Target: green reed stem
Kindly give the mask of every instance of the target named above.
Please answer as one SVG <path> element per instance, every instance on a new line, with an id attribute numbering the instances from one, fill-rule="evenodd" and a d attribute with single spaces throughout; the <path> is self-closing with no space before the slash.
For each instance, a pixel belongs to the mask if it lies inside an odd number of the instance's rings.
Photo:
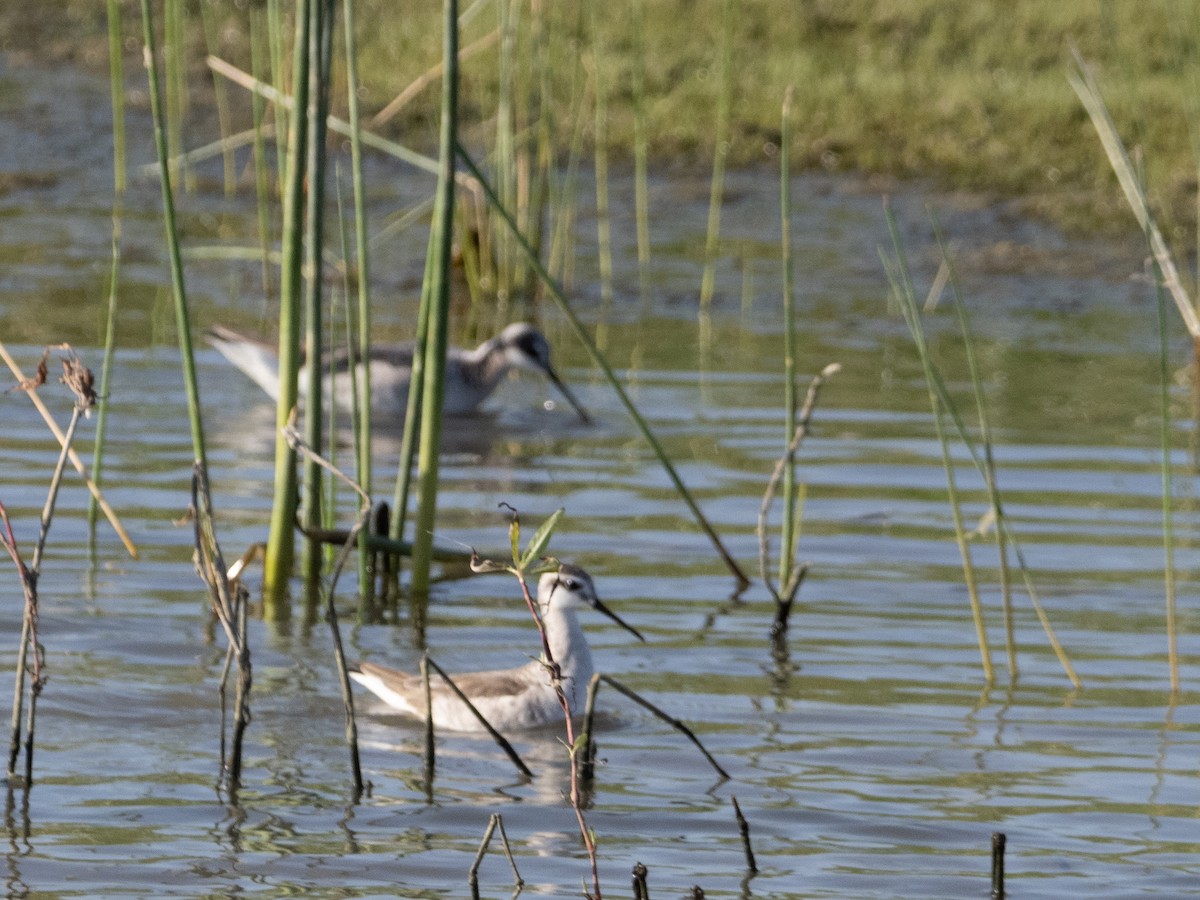
<path id="1" fill-rule="evenodd" d="M 547 258 L 547 271 L 556 272 L 559 283 L 570 286 L 573 278 L 575 220 L 577 209 L 578 175 L 583 145 L 585 117 L 583 113 L 587 94 L 587 80 L 581 77 L 582 66 L 573 66 L 571 96 L 568 108 L 574 111 L 572 135 L 562 176 L 559 180 L 560 186 L 553 203 L 554 221 Z"/>
<path id="2" fill-rule="evenodd" d="M 268 173 L 264 124 L 266 111 L 264 98 L 257 92 L 251 92 L 251 107 L 253 127 L 253 156 L 263 295 L 270 296 L 272 289 L 272 268 L 271 264 L 272 234 L 270 220 L 271 196 L 279 178 L 271 179 Z M 258 8 L 252 8 L 249 14 L 251 70 L 255 79 L 262 80 L 268 61 L 264 60 L 263 11 Z M 269 47 L 265 50 L 269 56 Z"/>
<path id="3" fill-rule="evenodd" d="M 293 531 L 297 502 L 297 480 L 295 452 L 282 433 L 298 403 L 298 386 L 301 294 L 303 262 L 303 228 L 309 78 L 310 4 L 322 0 L 297 0 L 293 54 L 293 102 L 288 133 L 283 214 L 279 353 L 280 392 L 276 410 L 275 487 L 268 539 L 264 560 L 264 618 L 281 622 L 290 616 L 286 587 L 294 561 Z"/>
<path id="4" fill-rule="evenodd" d="M 1161 469 L 1164 560 L 1164 585 L 1170 686 L 1173 694 L 1180 690 L 1174 544 L 1172 468 L 1171 461 L 1171 429 L 1170 392 L 1171 376 L 1169 364 L 1168 335 L 1165 292 L 1160 279 L 1156 285 L 1156 292 L 1159 330 L 1160 394 L 1161 413 L 1160 434 L 1162 456 Z"/>
<path id="5" fill-rule="evenodd" d="M 1072 47 L 1075 70 L 1068 71 L 1068 80 L 1085 107 L 1129 205 L 1139 225 L 1147 236 L 1153 256 L 1161 272 L 1164 285 L 1169 291 L 1190 335 L 1195 339 L 1200 339 L 1200 317 L 1180 278 L 1165 240 L 1150 210 L 1150 206 L 1139 178 L 1120 138 L 1097 84 L 1078 50 Z"/>
<path id="6" fill-rule="evenodd" d="M 322 453 L 323 429 L 323 311 L 322 307 L 326 148 L 326 127 L 332 64 L 333 0 L 317 0 L 309 4 L 309 108 L 307 114 L 307 202 L 305 250 L 304 333 L 306 360 L 305 440 L 315 455 Z M 321 525 L 323 471 L 313 455 L 305 455 L 303 469 L 303 516 L 305 529 L 310 530 Z M 319 580 L 322 558 L 317 543 L 307 539 L 303 545 L 302 569 L 306 586 L 314 590 Z"/>
<path id="7" fill-rule="evenodd" d="M 226 83 L 215 73 L 211 73 L 213 85 L 213 97 L 218 123 L 219 131 L 223 138 L 228 136 L 233 132 L 232 120 Z M 219 48 L 218 23 L 212 3 L 199 3 L 201 20 L 207 46 L 214 52 Z M 231 196 L 235 193 L 237 180 L 236 161 L 233 148 L 226 143 L 222 156 L 223 166 L 224 188 L 226 196 Z"/>
<path id="8" fill-rule="evenodd" d="M 104 453 L 106 442 L 111 375 L 115 348 L 115 337 L 121 265 L 122 201 L 120 195 L 114 200 L 112 220 L 111 258 L 106 321 L 104 332 L 104 350 L 99 388 L 91 470 L 92 481 L 99 487 L 103 480 Z M 94 546 L 95 528 L 99 515 L 99 504 L 95 496 L 90 496 L 87 517 L 88 524 L 89 546 Z"/>
<path id="9" fill-rule="evenodd" d="M 124 73 L 122 57 L 120 18 L 120 6 L 118 0 L 108 0 L 107 7 L 110 68 L 110 86 L 113 122 L 114 200 L 112 218 L 111 257 L 108 298 L 104 336 L 104 353 L 101 370 L 92 458 L 91 477 L 96 486 L 101 485 L 107 430 L 107 416 L 113 358 L 115 345 L 115 328 L 119 289 L 123 203 L 127 177 L 124 101 Z M 89 546 L 94 546 L 95 528 L 99 515 L 99 504 L 94 496 L 89 496 L 87 519 L 88 524 Z"/>
<path id="10" fill-rule="evenodd" d="M 612 226 L 609 201 L 608 140 L 607 121 L 607 85 L 601 68 L 606 57 L 598 5 L 592 5 L 592 77 L 594 101 L 594 161 L 597 243 L 602 313 L 598 318 L 600 329 L 606 328 L 609 316 L 603 313 L 610 310 L 613 299 L 613 271 Z M 604 346 L 604 340 L 598 340 L 599 346 Z"/>
<path id="11" fill-rule="evenodd" d="M 183 0 L 164 0 L 164 75 L 166 83 L 166 119 L 168 159 L 179 158 L 183 147 L 183 125 L 187 114 L 188 92 L 185 59 L 185 20 Z M 185 191 L 189 189 L 190 172 L 185 165 L 180 168 L 177 183 L 183 185 Z"/>
<path id="12" fill-rule="evenodd" d="M 399 462 L 393 498 L 393 513 L 389 527 L 389 536 L 394 540 L 401 540 L 406 523 L 411 485 L 411 474 L 414 462 L 421 417 L 421 389 L 424 379 L 429 318 L 432 305 L 432 279 L 426 278 L 423 283 L 422 294 L 414 343 L 414 351 L 399 458 Z M 425 267 L 426 272 L 431 272 L 436 256 L 436 248 L 432 240 L 428 243 Z"/>
<path id="13" fill-rule="evenodd" d="M 126 187 L 126 151 L 124 70 L 121 28 L 121 10 L 119 0 L 107 0 L 108 45 L 110 64 L 110 87 L 113 122 L 114 189 L 117 195 L 124 194 Z"/>
<path id="14" fill-rule="evenodd" d="M 348 117 L 350 127 L 351 177 L 353 189 L 356 258 L 357 262 L 357 345 L 364 361 L 370 358 L 371 328 L 369 274 L 369 245 L 362 159 L 361 122 L 358 95 L 359 88 L 355 31 L 356 21 L 354 0 L 344 0 L 343 8 L 346 62 Z M 369 364 L 359 370 L 355 394 L 356 479 L 365 491 L 371 494 L 372 474 L 371 385 Z M 373 580 L 370 575 L 370 556 L 365 528 L 360 538 L 359 572 L 360 596 L 364 598 L 364 607 L 369 607 Z"/>
<path id="15" fill-rule="evenodd" d="M 1042 603 L 1021 544 L 1006 514 L 997 488 L 990 496 L 998 528 L 1003 531 L 1004 546 L 1010 548 L 1016 559 L 1023 586 L 1050 645 L 1066 675 L 1074 687 L 1081 687 L 1082 683 L 1052 625 Z M 984 482 L 993 487 L 996 479 L 988 474 L 987 464 L 975 445 L 939 372 L 936 367 L 932 369 L 933 387 L 940 401 L 941 407 L 954 426 L 958 437 Z"/>
<path id="16" fill-rule="evenodd" d="M 1162 423 L 1162 498 L 1165 565 L 1164 569 L 1169 667 L 1172 693 L 1179 690 L 1176 612 L 1175 607 L 1174 549 L 1170 453 L 1169 375 L 1166 332 L 1164 288 L 1169 291 L 1193 341 L 1200 341 L 1200 317 L 1177 272 L 1169 249 L 1151 212 L 1142 182 L 1129 158 L 1098 87 L 1080 53 L 1072 47 L 1075 69 L 1068 73 L 1068 79 L 1087 111 L 1129 205 L 1145 235 L 1155 262 L 1159 313 Z"/>
<path id="17" fill-rule="evenodd" d="M 725 0 L 722 10 L 722 25 L 718 64 L 719 68 L 717 102 L 714 127 L 714 152 L 705 247 L 705 258 L 700 293 L 700 307 L 703 323 L 707 321 L 715 288 L 715 280 L 725 166 L 725 160 L 728 149 L 728 127 L 731 96 L 732 42 L 732 0 Z"/>
<path id="18" fill-rule="evenodd" d="M 280 9 L 280 0 L 266 0 L 269 55 L 271 82 L 281 94 L 289 94 L 291 86 L 287 84 L 288 71 L 286 61 L 284 35 L 285 20 Z M 276 149 L 276 179 L 281 196 L 286 192 L 286 161 L 288 157 L 288 141 L 292 132 L 289 126 L 289 108 L 280 103 L 274 103 L 273 110 L 275 127 L 274 134 Z M 300 9 L 296 8 L 295 13 L 299 17 Z"/>
<path id="19" fill-rule="evenodd" d="M 155 144 L 159 162 L 164 224 L 170 266 L 178 341 L 180 347 L 186 397 L 195 460 L 203 466 L 207 466 L 204 436 L 190 327 L 190 321 L 180 252 L 170 169 L 167 163 L 168 158 L 167 137 L 157 70 L 157 54 L 150 0 L 141 0 L 143 34 Z"/>
<path id="20" fill-rule="evenodd" d="M 439 154 L 441 163 L 430 243 L 436 250 L 431 271 L 427 268 L 426 279 L 432 279 L 429 295 L 432 310 L 428 317 L 423 385 L 420 450 L 418 465 L 418 507 L 413 542 L 411 591 L 416 598 L 428 597 L 433 545 L 446 358 L 448 342 L 449 284 L 453 234 L 455 167 L 459 78 L 457 0 L 444 0 L 444 67 Z"/>
<path id="21" fill-rule="evenodd" d="M 648 302 L 650 296 L 649 269 L 651 251 L 649 227 L 648 180 L 648 144 L 646 131 L 645 62 L 646 45 L 644 32 L 645 14 L 643 0 L 631 0 L 631 11 L 635 24 L 633 28 L 632 90 L 635 188 L 635 212 L 640 293 L 643 303 Z"/>
<path id="22" fill-rule="evenodd" d="M 796 430 L 797 397 L 796 392 L 796 364 L 797 348 L 791 225 L 792 209 L 790 155 L 790 119 L 792 91 L 789 87 L 783 102 L 781 120 L 780 165 L 781 250 L 784 321 L 784 368 L 785 440 L 790 443 Z M 779 569 L 779 583 L 783 585 L 789 582 L 794 560 L 798 528 L 796 518 L 795 452 L 789 452 L 783 474 L 782 491 L 782 515 Z"/>
<path id="23" fill-rule="evenodd" d="M 983 390 L 983 382 L 975 350 L 975 341 L 955 270 L 939 228 L 935 219 L 934 230 L 950 285 L 974 396 L 982 450 L 982 464 L 981 473 L 984 479 L 992 512 L 998 521 L 994 530 L 998 556 L 998 568 L 1005 633 L 1006 650 L 1010 681 L 1015 682 L 1019 676 L 1012 597 L 1011 574 L 1008 557 L 1008 529 L 998 523 L 1005 515 L 997 480 L 991 427 Z"/>
<path id="24" fill-rule="evenodd" d="M 727 566 L 742 585 L 749 585 L 749 580 L 727 550 L 680 477 L 661 445 L 619 381 L 606 360 L 567 301 L 563 291 L 550 275 L 532 248 L 517 228 L 510 212 L 501 205 L 495 191 L 462 145 L 457 145 L 458 157 L 476 179 L 495 210 L 511 232 L 559 309 L 567 319 L 575 334 L 612 386 L 619 399 L 663 466 L 672 483 Z"/>
<path id="25" fill-rule="evenodd" d="M 937 379 L 925 339 L 906 259 L 896 223 L 889 204 L 885 202 L 885 215 L 896 255 L 893 265 L 889 266 L 889 276 L 893 293 L 908 326 L 924 371 L 932 411 L 935 430 L 941 451 L 956 539 L 962 561 L 965 581 L 986 683 L 994 683 L 994 673 L 975 573 L 963 519 L 954 466 L 944 425 L 945 410 L 936 386 Z"/>
<path id="26" fill-rule="evenodd" d="M 1021 575 L 1023 586 L 1051 647 L 1066 675 L 1074 687 L 1081 687 L 1082 683 L 1052 625 L 1041 601 L 1039 593 L 1032 579 L 1031 570 L 1018 537 L 1011 525 L 997 491 L 991 499 L 994 505 L 998 528 L 1003 530 L 1005 544 L 1013 551 Z M 932 373 L 934 379 L 933 386 L 940 400 L 941 407 L 950 419 L 963 446 L 967 451 L 976 469 L 986 484 L 988 480 L 987 467 L 982 456 L 976 447 L 938 370 L 934 368 Z"/>
<path id="27" fill-rule="evenodd" d="M 527 187 L 524 205 L 524 232 L 541 256 L 544 249 L 547 211 L 549 205 L 551 176 L 555 163 L 553 100 L 553 80 L 555 73 L 549 56 L 550 36 L 546 21 L 546 10 L 541 3 L 533 3 L 530 8 L 529 53 L 530 65 L 537 78 L 529 80 L 526 116 L 531 125 L 526 129 L 530 134 L 523 157 L 523 164 L 527 171 Z M 523 265 L 520 270 L 521 279 L 517 295 L 524 301 L 531 302 L 536 298 L 537 277 L 531 266 Z"/>
<path id="28" fill-rule="evenodd" d="M 515 0 L 499 0 L 496 4 L 500 37 L 498 67 L 495 156 L 497 173 L 497 186 L 506 209 L 516 210 L 518 206 L 516 175 L 516 158 L 515 88 L 517 27 L 519 3 Z M 491 229 L 491 234 L 486 238 L 495 242 L 496 283 L 501 303 L 508 297 L 514 282 L 511 243 L 503 229 Z"/>

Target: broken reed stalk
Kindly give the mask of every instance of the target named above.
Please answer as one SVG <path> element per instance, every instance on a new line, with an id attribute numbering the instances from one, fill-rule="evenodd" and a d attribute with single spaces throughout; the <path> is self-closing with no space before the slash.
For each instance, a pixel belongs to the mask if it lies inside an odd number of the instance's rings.
<path id="1" fill-rule="evenodd" d="M 746 860 L 748 871 L 752 874 L 758 873 L 758 869 L 749 838 L 749 825 L 740 808 L 736 796 L 731 795 L 731 800 L 737 822 Z"/>
<path id="2" fill-rule="evenodd" d="M 586 783 L 593 781 L 596 753 L 596 746 L 593 727 L 595 705 L 600 679 L 599 673 L 593 673 L 588 684 L 583 720 L 582 740 L 583 744 L 582 757 L 580 768 L 580 780 Z"/>
<path id="3" fill-rule="evenodd" d="M 1042 603 L 1021 544 L 1005 512 L 998 489 L 992 490 L 989 497 L 998 527 L 1004 530 L 1004 545 L 1011 548 L 1021 574 L 1023 586 L 1050 645 L 1066 675 L 1074 687 L 1079 688 L 1082 683 L 1056 634 Z M 970 435 L 937 367 L 932 365 L 927 371 L 927 385 L 937 398 L 941 409 L 953 425 L 960 440 L 985 484 L 995 489 L 995 477 L 989 477 L 987 466 Z M 911 281 L 902 251 L 894 265 L 885 258 L 885 264 L 895 297 L 903 309 L 906 303 L 911 303 L 915 312 Z M 898 247 L 898 240 L 889 206 L 885 208 Z"/>
<path id="4" fill-rule="evenodd" d="M 632 869 L 632 887 L 634 900 L 649 900 L 649 894 L 647 881 L 648 873 L 648 868 L 640 861 L 635 863 Z"/>
<path id="5" fill-rule="evenodd" d="M 65 448 L 68 457 L 73 467 L 81 476 L 91 495 L 96 501 L 122 542 L 130 556 L 136 559 L 140 556 L 136 547 L 111 506 L 103 496 L 97 484 L 88 476 L 86 467 L 79 455 L 67 442 L 65 435 L 38 394 L 35 386 L 41 383 L 38 378 L 44 380 L 45 374 L 42 370 L 44 363 L 39 365 L 39 373 L 36 379 L 28 379 L 8 352 L 4 344 L 0 341 L 0 356 L 22 387 L 23 392 L 27 395 L 60 445 Z"/>
<path id="6" fill-rule="evenodd" d="M 668 714 L 652 703 L 608 675 L 600 675 L 600 679 L 627 697 L 650 711 L 659 718 L 683 734 L 698 748 L 705 758 L 723 780 L 728 780 L 732 778 L 707 750 L 688 726 L 678 719 Z"/>
<path id="7" fill-rule="evenodd" d="M 219 693 L 222 712 L 221 763 L 226 788 L 231 795 L 240 788 L 244 735 L 250 720 L 249 699 L 252 686 L 252 667 L 247 624 L 248 599 L 242 585 L 230 581 L 217 538 L 212 516 L 211 496 L 204 463 L 198 459 L 194 465 L 191 502 L 194 531 L 194 562 L 197 572 L 207 587 L 212 610 L 225 633 L 228 644 L 228 656 L 219 687 Z M 232 735 L 226 755 L 225 715 L 225 695 L 231 660 L 236 667 L 237 677 L 234 698 L 234 717 Z"/>
<path id="8" fill-rule="evenodd" d="M 427 791 L 432 795 L 432 785 L 436 762 L 432 702 L 432 688 L 429 673 L 429 660 L 427 649 L 422 655 L 419 665 L 419 673 L 421 677 L 425 703 L 424 742 L 423 762 Z"/>
<path id="9" fill-rule="evenodd" d="M 374 531 L 368 531 L 366 538 L 367 547 L 372 551 L 397 556 L 411 556 L 412 544 L 408 541 L 396 540 Z M 340 545 L 345 543 L 347 536 L 350 532 L 346 529 L 337 528 L 327 529 L 321 528 L 310 532 L 306 531 L 304 536 L 325 544 Z M 434 561 L 463 563 L 470 561 L 471 554 L 467 551 L 435 545 L 432 552 Z M 387 517 L 383 521 L 382 532 L 387 530 Z"/>
<path id="10" fill-rule="evenodd" d="M 994 832 L 992 836 L 991 900 L 1005 900 L 1005 861 L 1006 835 L 1002 832 Z"/>
<path id="11" fill-rule="evenodd" d="M 205 63 L 224 77 L 274 104 L 277 114 L 295 109 L 295 99 L 248 73 L 215 56 L 208 56 Z M 428 173 L 437 174 L 439 170 L 438 161 L 363 129 L 359 134 L 363 144 Z M 328 130 L 349 137 L 351 133 L 350 124 L 330 114 L 327 118 Z M 456 174 L 456 181 L 462 186 L 475 190 L 478 185 L 466 174 Z"/>
<path id="12" fill-rule="evenodd" d="M 1195 340 L 1200 340 L 1200 317 L 1180 278 L 1168 246 L 1152 214 L 1142 183 L 1118 133 L 1096 81 L 1078 49 L 1071 46 L 1075 69 L 1067 72 L 1068 81 L 1079 97 L 1090 118 L 1133 214 L 1147 237 L 1156 263 L 1161 271 L 1163 284 L 1168 289 L 1190 335 Z"/>
<path id="13" fill-rule="evenodd" d="M 479 898 L 478 885 L 478 871 L 495 831 L 499 830 L 505 853 L 513 872 L 514 878 L 514 886 L 518 893 L 525 882 L 519 873 L 503 823 L 502 816 L 496 812 L 489 817 L 489 821 L 477 853 L 468 873 L 468 880 L 473 898 Z"/>
<path id="14" fill-rule="evenodd" d="M 975 570 L 964 524 L 962 507 L 958 491 L 955 465 L 951 453 L 944 420 L 950 413 L 937 388 L 939 379 L 927 346 L 911 277 L 890 203 L 885 199 L 884 211 L 895 254 L 894 260 L 884 259 L 893 295 L 907 325 L 924 372 L 936 436 L 941 452 L 957 546 L 959 550 L 985 681 L 994 684 L 995 676 Z"/>
<path id="15" fill-rule="evenodd" d="M 427 663 L 429 667 L 433 668 L 451 690 L 468 708 L 497 744 L 507 755 L 522 775 L 532 778 L 534 774 L 525 764 L 508 741 L 495 729 L 442 668 L 430 657 L 426 654 L 423 658 Z M 432 723 L 432 708 L 428 712 L 427 721 Z"/>
<path id="16" fill-rule="evenodd" d="M 786 630 L 789 615 L 800 586 L 809 568 L 808 564 L 797 565 L 794 557 L 795 549 L 794 531 L 785 525 L 783 531 L 784 535 L 792 535 L 781 548 L 781 571 L 787 571 L 786 579 L 777 590 L 771 579 L 769 571 L 769 539 L 766 526 L 769 509 L 781 480 L 787 485 L 787 477 L 793 466 L 796 453 L 807 434 L 819 392 L 825 381 L 841 370 L 841 364 L 831 363 L 812 379 L 786 451 L 776 463 L 771 475 L 760 506 L 757 527 L 759 546 L 760 575 L 775 601 L 776 610 L 771 633 L 780 634 Z M 785 517 L 792 500 L 785 492 Z M 783 568 L 782 559 L 786 555 L 790 560 L 789 566 Z"/>
<path id="17" fill-rule="evenodd" d="M 427 87 L 442 77 L 445 69 L 444 63 L 439 61 L 412 81 L 394 98 L 372 117 L 369 123 L 374 129 L 384 125 L 390 120 Z M 458 57 L 460 63 L 495 45 L 500 37 L 500 29 L 494 29 L 482 37 L 460 49 Z"/>
<path id="18" fill-rule="evenodd" d="M 987 489 L 989 501 L 993 515 L 999 520 L 1003 510 L 997 479 L 990 419 L 984 397 L 983 381 L 975 351 L 975 342 L 956 272 L 936 218 L 933 225 L 942 260 L 940 271 L 949 284 L 961 336 L 975 403 L 980 438 L 982 445 L 982 459 L 977 461 Z M 999 582 L 1004 623 L 1006 652 L 1011 682 L 1019 677 L 1012 598 L 1011 574 L 1008 557 L 1008 531 L 998 524 L 995 529 Z M 942 290 L 940 280 L 936 279 L 926 303 Z"/>
<path id="19" fill-rule="evenodd" d="M 15 786 L 17 761 L 22 745 L 22 715 L 24 706 L 25 762 L 23 780 L 26 791 L 32 784 L 32 767 L 37 700 L 44 685 L 44 651 L 37 632 L 39 608 L 38 584 L 46 544 L 66 464 L 80 418 L 89 414 L 96 402 L 92 374 L 72 352 L 63 361 L 63 374 L 61 379 L 76 397 L 71 417 L 52 476 L 40 520 L 39 533 L 31 563 L 27 567 L 20 555 L 6 510 L 0 503 L 0 518 L 5 529 L 0 537 L 19 572 L 25 601 L 20 642 L 18 649 L 12 713 L 12 728 L 7 774 L 10 789 Z M 45 376 L 44 357 L 35 382 L 21 386 L 30 391 L 43 381 Z M 25 680 L 27 670 L 30 677 L 28 703 L 25 707 Z"/>
<path id="20" fill-rule="evenodd" d="M 1092 73 L 1077 48 L 1071 47 L 1075 68 L 1068 72 L 1068 81 L 1085 107 L 1133 214 L 1146 237 L 1159 276 L 1156 280 L 1161 304 L 1161 294 L 1164 287 L 1170 294 L 1193 342 L 1200 342 L 1200 320 L 1194 303 L 1180 277 L 1169 248 L 1152 214 L 1141 177 L 1131 161 Z M 1164 464 L 1163 479 L 1164 537 L 1166 543 L 1165 584 L 1167 611 L 1168 651 L 1172 691 L 1178 690 L 1173 561 L 1173 538 L 1170 520 L 1170 490 L 1166 438 L 1166 408 L 1164 404 Z M 1160 312 L 1160 335 L 1166 327 Z"/>
<path id="21" fill-rule="evenodd" d="M 4 529 L 0 538 L 18 570 L 25 599 L 21 634 L 18 651 L 12 710 L 10 744 L 7 771 L 7 785 L 10 791 L 17 786 L 16 768 L 22 741 L 22 720 L 25 713 L 25 682 L 27 671 L 31 677 L 29 705 L 29 739 L 26 744 L 27 758 L 23 783 L 26 790 L 32 785 L 31 763 L 35 699 L 41 692 L 45 679 L 42 671 L 44 656 L 37 632 L 38 610 L 38 597 L 35 574 L 26 566 L 20 554 L 7 512 L 0 501 L 0 516 Z M 33 658 L 32 672 L 28 662 L 31 646 Z"/>
<path id="22" fill-rule="evenodd" d="M 749 580 L 727 549 L 677 472 L 663 448 L 568 302 L 560 286 L 550 274 L 518 227 L 510 212 L 502 206 L 493 188 L 462 145 L 456 144 L 458 157 L 481 188 L 488 201 L 511 232 L 553 300 L 570 324 L 573 332 L 588 352 L 593 361 L 602 371 L 636 426 L 648 443 L 662 465 L 673 485 L 724 562 L 741 586 L 749 585 Z"/>
<path id="23" fill-rule="evenodd" d="M 361 486 L 337 467 L 313 450 L 300 436 L 290 423 L 282 433 L 292 451 L 301 455 L 314 466 L 322 468 L 354 490 L 361 500 L 358 516 L 354 524 L 345 535 L 333 566 L 328 587 L 324 590 L 326 619 L 330 627 L 336 669 L 338 673 L 345 716 L 345 734 L 351 757 L 351 768 L 355 796 L 361 794 L 364 786 L 357 737 L 357 726 L 350 677 L 335 604 L 336 586 L 346 563 L 358 544 L 358 536 L 365 530 L 371 514 L 371 500 Z M 305 534 L 306 539 L 316 542 L 312 535 Z"/>

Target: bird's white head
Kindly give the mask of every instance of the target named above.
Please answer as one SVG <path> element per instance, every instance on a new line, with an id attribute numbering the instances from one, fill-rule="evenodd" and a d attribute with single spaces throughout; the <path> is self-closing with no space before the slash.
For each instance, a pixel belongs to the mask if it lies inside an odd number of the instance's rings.
<path id="1" fill-rule="evenodd" d="M 599 611 L 643 641 L 642 635 L 601 602 L 596 592 L 592 578 L 586 571 L 576 565 L 562 564 L 557 571 L 542 575 L 538 587 L 538 600 L 544 617 L 554 612 L 589 608 Z"/>
<path id="2" fill-rule="evenodd" d="M 493 346 L 503 352 L 505 360 L 509 366 L 541 374 L 553 384 L 577 412 L 582 422 L 586 424 L 590 422 L 589 416 L 570 390 L 562 381 L 552 367 L 550 359 L 550 346 L 544 335 L 535 327 L 527 323 L 514 323 L 506 327 L 494 340 Z"/>
<path id="3" fill-rule="evenodd" d="M 514 323 L 507 326 L 496 338 L 496 344 L 503 352 L 506 360 L 511 366 L 544 375 L 552 372 L 550 358 L 550 347 L 544 335 L 535 327 L 527 323 Z"/>

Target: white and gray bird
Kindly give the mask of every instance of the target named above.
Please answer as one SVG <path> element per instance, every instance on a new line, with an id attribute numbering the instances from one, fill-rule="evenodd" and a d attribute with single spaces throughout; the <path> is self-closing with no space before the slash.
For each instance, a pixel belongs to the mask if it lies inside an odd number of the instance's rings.
<path id="1" fill-rule="evenodd" d="M 594 668 L 590 650 L 575 611 L 588 607 L 602 612 L 643 641 L 641 634 L 605 606 L 597 596 L 591 577 L 579 566 L 564 564 L 555 572 L 543 574 L 538 584 L 537 598 L 550 652 L 560 671 L 562 688 L 573 716 L 582 712 Z M 544 659 L 537 659 L 513 669 L 452 674 L 450 678 L 497 731 L 532 728 L 563 721 L 563 712 Z M 422 677 L 369 662 L 359 662 L 348 674 L 394 709 L 423 720 L 426 708 Z M 435 675 L 431 673 L 432 716 L 435 728 L 456 731 L 483 731 L 484 727 L 455 693 Z"/>
<path id="2" fill-rule="evenodd" d="M 447 353 L 443 411 L 451 416 L 473 413 L 510 371 L 517 369 L 534 372 L 547 378 L 570 403 L 584 423 L 590 422 L 588 415 L 551 366 L 549 344 L 541 331 L 527 323 L 515 323 L 472 350 L 451 347 Z M 408 343 L 374 346 L 366 361 L 370 371 L 372 412 L 402 421 L 407 408 L 408 391 L 412 373 L 414 346 Z M 208 339 L 227 360 L 256 383 L 273 399 L 277 399 L 280 391 L 277 351 L 271 345 L 245 336 L 224 326 L 216 325 L 209 330 Z M 324 358 L 327 392 L 331 381 L 334 400 L 342 408 L 349 409 L 353 403 L 348 354 L 342 351 Z M 302 378 L 300 388 L 303 395 L 304 382 Z"/>

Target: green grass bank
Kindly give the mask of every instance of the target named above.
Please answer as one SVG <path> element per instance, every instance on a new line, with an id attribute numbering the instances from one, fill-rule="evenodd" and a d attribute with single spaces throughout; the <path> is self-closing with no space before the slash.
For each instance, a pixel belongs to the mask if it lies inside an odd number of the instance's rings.
<path id="1" fill-rule="evenodd" d="M 578 127 L 585 142 L 594 136 L 596 91 L 606 100 L 606 143 L 616 159 L 633 154 L 636 107 L 642 107 L 651 165 L 709 166 L 713 158 L 719 93 L 728 90 L 727 165 L 768 163 L 778 151 L 780 110 L 786 88 L 794 86 L 792 159 L 801 167 L 931 180 L 939 186 L 1021 199 L 1028 210 L 1075 229 L 1090 231 L 1132 227 L 1093 130 L 1065 77 L 1072 43 L 1096 69 L 1106 99 L 1129 147 L 1139 148 L 1160 219 L 1172 240 L 1186 242 L 1196 220 L 1197 125 L 1200 121 L 1200 7 L 1182 0 L 1019 0 L 984 2 L 908 0 L 617 0 L 595 15 L 587 4 L 512 3 L 515 70 L 504 71 L 498 25 L 504 3 L 466 4 L 462 46 L 482 45 L 463 65 L 464 128 L 489 134 L 503 76 L 535 84 L 534 30 L 544 29 L 549 97 L 539 101 L 563 150 Z M 360 70 L 366 114 L 378 111 L 437 63 L 440 50 L 440 3 L 399 4 L 359 0 Z M 104 4 L 75 0 L 51 0 L 46 5 L 6 4 L 0 18 L 7 53 L 70 59 L 105 66 Z M 197 64 L 210 50 L 249 68 L 245 22 L 253 3 L 203 0 L 222 22 L 218 48 L 208 45 L 197 14 L 189 49 Z M 435 135 L 436 81 L 432 81 L 380 129 L 411 144 L 431 147 Z M 126 45 L 135 67 L 138 61 L 137 10 L 127 2 Z M 729 80 L 722 84 L 721 49 L 729 41 Z M 335 113 L 346 104 L 335 89 Z"/>

